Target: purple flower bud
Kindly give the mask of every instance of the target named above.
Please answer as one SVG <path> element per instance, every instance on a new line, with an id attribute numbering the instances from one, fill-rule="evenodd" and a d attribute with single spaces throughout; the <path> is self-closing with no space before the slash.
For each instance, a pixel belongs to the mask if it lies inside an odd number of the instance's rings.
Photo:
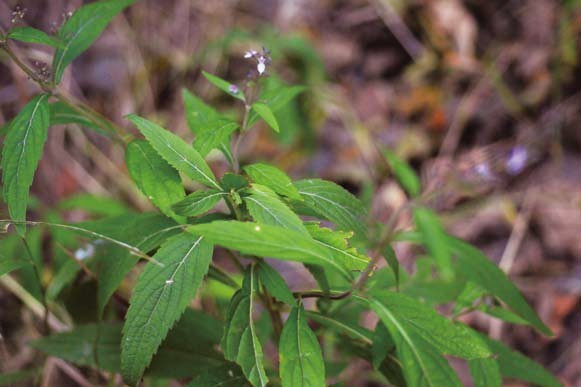
<path id="1" fill-rule="evenodd" d="M 239 88 L 234 84 L 230 84 L 229 87 L 229 91 L 233 94 L 237 94 L 239 92 Z"/>
<path id="2" fill-rule="evenodd" d="M 507 172 L 511 175 L 516 175 L 523 171 L 527 164 L 528 158 L 528 154 L 527 149 L 523 146 L 518 145 L 511 149 L 506 164 L 506 168 Z"/>

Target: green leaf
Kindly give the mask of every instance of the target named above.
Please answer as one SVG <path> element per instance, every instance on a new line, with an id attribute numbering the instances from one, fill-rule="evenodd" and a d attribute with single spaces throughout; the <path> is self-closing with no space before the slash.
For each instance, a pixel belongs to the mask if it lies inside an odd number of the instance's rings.
<path id="1" fill-rule="evenodd" d="M 519 352 L 511 350 L 503 344 L 484 335 L 480 334 L 481 338 L 486 341 L 489 347 L 496 357 L 496 361 L 499 366 L 501 374 L 505 377 L 517 379 L 529 382 L 536 385 L 548 387 L 558 387 L 563 385 L 551 373 L 544 369 L 541 365 L 525 356 Z"/>
<path id="2" fill-rule="evenodd" d="M 275 132 L 279 133 L 280 129 L 277 121 L 272 111 L 266 104 L 260 103 L 253 103 L 252 108 Z"/>
<path id="3" fill-rule="evenodd" d="M 220 183 L 223 188 L 225 192 L 229 192 L 232 190 L 236 191 L 248 186 L 248 182 L 243 176 L 232 173 L 226 172 L 223 176 Z"/>
<path id="4" fill-rule="evenodd" d="M 274 192 L 265 186 L 258 184 L 253 184 L 249 191 L 250 195 L 245 197 L 244 201 L 249 212 L 254 219 L 261 224 L 277 226 L 290 229 L 307 236 L 310 235 L 299 217 L 284 203 L 280 199 Z"/>
<path id="5" fill-rule="evenodd" d="M 372 352 L 372 363 L 375 369 L 379 369 L 389 352 L 395 348 L 395 345 L 385 325 L 380 321 L 379 321 L 376 326 L 373 337 Z"/>
<path id="6" fill-rule="evenodd" d="M 396 256 L 394 249 L 389 245 L 384 247 L 382 256 L 384 257 L 388 264 L 388 265 L 394 274 L 395 279 L 396 283 L 396 289 L 399 289 L 400 281 L 400 273 L 399 262 Z"/>
<path id="7" fill-rule="evenodd" d="M 308 325 L 306 320 L 304 308 L 301 304 L 299 307 L 293 307 L 282 331 L 279 345 L 280 375 L 283 387 L 288 386 L 294 387 L 305 386 L 317 387 L 318 386 L 325 387 L 325 367 L 321 349 L 317 338 Z"/>
<path id="8" fill-rule="evenodd" d="M 376 299 L 371 299 L 369 303 L 382 322 L 387 328 L 395 344 L 400 362 L 408 387 L 418 387 L 425 386 L 436 387 L 461 386 L 460 381 L 446 360 L 434 346 L 408 324 L 404 322 L 395 314 L 396 310 L 386 307 L 383 303 Z"/>
<path id="9" fill-rule="evenodd" d="M 203 142 L 222 136 L 223 133 L 217 133 L 218 135 L 212 133 L 216 127 L 216 123 L 220 123 L 223 119 L 221 115 L 211 107 L 185 89 L 183 89 L 182 94 L 183 98 L 187 123 L 189 128 L 197 137 L 201 136 L 210 137 Z M 229 144 L 229 136 L 223 138 L 223 140 L 219 145 L 220 150 L 222 151 L 230 163 L 233 162 Z"/>
<path id="10" fill-rule="evenodd" d="M 134 115 L 127 116 L 138 128 L 157 152 L 176 169 L 182 172 L 192 179 L 212 188 L 220 189 L 215 177 L 211 170 L 200 154 L 193 148 L 185 143 L 182 139 L 158 125 L 141 117 Z"/>
<path id="11" fill-rule="evenodd" d="M 17 27 L 10 30 L 7 36 L 7 38 L 23 42 L 30 43 L 43 44 L 55 47 L 62 47 L 64 43 L 54 37 L 49 35 L 42 31 L 31 27 L 25 26 L 20 26 L 22 27 Z"/>
<path id="12" fill-rule="evenodd" d="M 474 331 L 462 324 L 454 324 L 450 321 L 416 299 L 400 293 L 390 292 L 378 292 L 371 303 L 375 311 L 379 314 L 388 311 L 391 317 L 397 320 L 397 324 L 408 332 L 412 332 L 421 337 L 444 354 L 467 359 L 489 357 L 491 353 L 487 346 Z"/>
<path id="13" fill-rule="evenodd" d="M 443 278 L 448 280 L 452 278 L 454 274 L 452 267 L 451 254 L 447 235 L 437 216 L 429 209 L 425 207 L 415 207 L 413 210 L 414 221 L 430 254 L 434 259 Z"/>
<path id="14" fill-rule="evenodd" d="M 411 197 L 417 197 L 421 191 L 421 186 L 419 178 L 410 166 L 405 161 L 401 159 L 394 153 L 389 150 L 385 149 L 383 153 L 398 181 L 401 185 L 408 193 Z"/>
<path id="15" fill-rule="evenodd" d="M 186 233 L 173 237 L 163 244 L 154 257 L 163 267 L 153 262 L 148 263 L 140 276 L 134 289 L 123 330 L 121 361 L 123 377 L 127 383 L 134 385 L 138 383 L 142 375 L 170 328 L 181 315 L 201 284 L 203 277 L 207 273 L 212 256 L 213 247 L 201 237 L 196 237 Z"/>
<path id="16" fill-rule="evenodd" d="M 178 172 L 169 165 L 152 147 L 149 143 L 143 140 L 134 140 L 127 146 L 126 153 L 126 164 L 131 177 L 138 187 L 148 198 L 155 205 L 166 215 L 173 218 L 179 223 L 183 223 L 185 219 L 175 214 L 170 207 L 177 202 L 184 198 L 185 194 L 183 186 Z"/>
<path id="17" fill-rule="evenodd" d="M 61 101 L 57 101 L 57 102 L 49 104 L 50 108 L 50 125 L 59 125 L 74 124 L 93 129 L 98 133 L 105 136 L 110 136 L 107 132 L 103 131 L 100 127 L 86 117 L 70 107 L 70 106 Z"/>
<path id="18" fill-rule="evenodd" d="M 230 95 L 242 101 L 246 101 L 245 100 L 244 96 L 240 90 L 235 93 L 229 90 L 232 84 L 216 76 L 206 72 L 202 71 L 203 76 L 211 83 L 218 88 Z"/>
<path id="19" fill-rule="evenodd" d="M 228 120 L 220 119 L 208 124 L 201 133 L 198 134 L 194 142 L 194 148 L 199 152 L 202 157 L 205 157 L 211 150 L 221 146 L 227 146 L 228 140 L 233 132 L 239 127 L 238 123 Z"/>
<path id="20" fill-rule="evenodd" d="M 263 102 L 274 114 L 285 106 L 299 94 L 305 90 L 305 86 L 288 86 L 279 84 L 267 89 L 261 94 L 259 101 Z M 259 118 L 259 116 L 256 111 L 251 111 L 249 121 L 250 126 L 254 124 Z M 268 79 L 272 81 L 272 78 Z"/>
<path id="21" fill-rule="evenodd" d="M 10 129 L 5 138 L 2 151 L 2 158 L 0 165 L 2 169 L 3 197 L 8 205 L 10 215 L 13 220 L 22 221 L 26 220 L 26 209 L 29 196 L 29 189 L 32 183 L 38 163 L 42 155 L 43 147 L 47 137 L 49 122 L 48 94 L 41 94 L 32 99 L 11 122 Z M 15 226 L 20 235 L 24 235 L 26 228 L 23 224 Z"/>
<path id="22" fill-rule="evenodd" d="M 332 182 L 319 179 L 308 179 L 294 182 L 300 194 L 304 199 L 304 204 L 322 217 L 334 223 L 340 230 L 353 231 L 360 238 L 365 238 L 366 230 L 364 219 L 366 212 L 362 204 L 357 198 L 340 186 Z"/>
<path id="23" fill-rule="evenodd" d="M 284 228 L 250 222 L 228 221 L 216 221 L 214 222 L 190 226 L 187 230 L 195 234 L 204 236 L 212 243 L 231 249 L 238 250 L 243 254 L 247 254 L 308 263 L 329 267 L 349 278 L 349 274 L 343 266 L 335 260 L 329 249 L 316 243 L 313 239 L 300 233 Z"/>
<path id="24" fill-rule="evenodd" d="M 23 259 L 10 259 L 3 257 L 5 256 L 0 255 L 0 277 L 13 271 L 21 268 L 30 265 L 30 263 Z"/>
<path id="25" fill-rule="evenodd" d="M 81 226 L 87 229 L 124 242 L 138 248 L 144 252 L 148 252 L 157 247 L 167 238 L 179 232 L 177 224 L 161 214 L 149 213 L 141 214 L 127 214 L 79 224 Z M 136 264 L 137 258 L 131 255 L 127 249 L 107 243 L 102 243 L 97 250 L 98 258 L 96 271 L 98 282 L 98 305 L 99 315 L 101 315 L 107 303 L 125 276 Z M 100 249 L 105 249 L 101 254 Z"/>
<path id="26" fill-rule="evenodd" d="M 197 377 L 188 384 L 187 387 L 238 387 L 246 385 L 246 379 L 237 365 L 233 363 L 209 369 Z"/>
<path id="27" fill-rule="evenodd" d="M 296 304 L 296 302 L 292 292 L 284 279 L 278 272 L 264 261 L 260 261 L 257 266 L 257 271 L 260 281 L 266 288 L 270 294 L 280 301 L 292 306 Z"/>
<path id="28" fill-rule="evenodd" d="M 205 213 L 213 208 L 227 193 L 217 190 L 209 190 L 205 191 L 197 191 L 189 195 L 184 199 L 172 206 L 173 211 L 182 216 L 196 216 Z"/>
<path id="29" fill-rule="evenodd" d="M 368 257 L 358 253 L 356 249 L 348 246 L 348 239 L 354 236 L 352 232 L 333 231 L 333 230 L 319 226 L 318 223 L 307 223 L 305 226 L 313 239 L 319 244 L 329 249 L 336 260 L 340 262 L 349 270 L 363 270 L 367 265 L 370 260 Z"/>
<path id="30" fill-rule="evenodd" d="M 217 112 L 210 106 L 205 103 L 186 89 L 182 89 L 182 95 L 184 103 L 187 124 L 190 130 L 197 136 L 208 130 L 206 128 L 212 123 L 218 121 L 221 117 L 219 113 Z"/>
<path id="31" fill-rule="evenodd" d="M 299 193 L 297 188 L 293 184 L 290 178 L 281 170 L 271 165 L 261 163 L 257 163 L 243 167 L 244 170 L 254 182 L 268 187 L 277 193 L 299 201 L 303 200 Z"/>
<path id="32" fill-rule="evenodd" d="M 29 385 L 23 383 L 29 381 L 31 386 L 35 383 L 33 379 L 37 380 L 41 376 L 43 371 L 42 367 L 30 369 L 10 372 L 7 372 L 0 374 L 0 386 L 8 386 L 8 387 L 20 385 Z"/>
<path id="33" fill-rule="evenodd" d="M 65 68 L 77 57 L 81 54 L 99 37 L 102 32 L 115 16 L 128 6 L 134 3 L 137 0 L 101 0 L 83 6 L 76 10 L 70 19 L 63 24 L 58 31 L 57 36 L 63 43 L 63 46 L 57 49 L 54 56 L 53 65 L 54 79 L 56 84 L 60 83 Z"/>
<path id="34" fill-rule="evenodd" d="M 460 273 L 467 279 L 479 285 L 487 291 L 500 299 L 521 317 L 526 320 L 541 333 L 551 336 L 552 332 L 539 318 L 535 312 L 526 301 L 513 283 L 508 278 L 505 273 L 501 270 L 492 262 L 478 249 L 463 241 L 452 237 L 448 237 L 449 242 L 453 252 L 457 258 L 457 267 Z"/>
<path id="35" fill-rule="evenodd" d="M 497 360 L 492 358 L 482 358 L 480 359 L 472 359 L 468 361 L 468 363 L 473 382 L 474 387 L 502 387 L 502 379 Z"/>
<path id="36" fill-rule="evenodd" d="M 156 354 L 148 370 L 146 375 L 170 378 L 184 378 L 198 375 L 210 368 L 218 367 L 227 363 L 214 348 L 219 340 L 222 328 L 219 321 L 199 311 L 188 309 L 172 329 Z M 58 357 L 79 366 L 88 366 L 110 372 L 121 372 L 120 349 L 122 338 L 122 323 L 107 323 L 99 326 L 95 324 L 77 326 L 71 331 L 51 335 L 32 342 L 31 346 L 40 350 L 52 356 Z M 95 343 L 98 351 L 95 357 Z M 98 368 L 95 359 L 98 359 Z"/>
<path id="37" fill-rule="evenodd" d="M 464 309 L 473 307 L 476 300 L 482 297 L 486 294 L 486 290 L 478 285 L 471 281 L 467 281 L 463 288 L 461 293 L 457 296 L 453 311 L 454 314 L 458 314 Z"/>
<path id="38" fill-rule="evenodd" d="M 526 325 L 530 325 L 530 323 L 515 313 L 511 311 L 498 306 L 482 304 L 478 306 L 477 310 L 481 311 L 491 316 L 513 324 Z"/>
<path id="39" fill-rule="evenodd" d="M 240 365 L 245 376 L 251 382 L 253 386 L 266 386 L 268 379 L 263 364 L 263 354 L 261 344 L 257 336 L 255 323 L 252 318 L 254 307 L 254 298 L 258 289 L 258 285 L 254 265 L 250 265 L 246 273 L 242 289 L 238 290 L 233 296 L 228 309 L 226 323 L 221 345 L 227 360 L 234 361 Z"/>
<path id="40" fill-rule="evenodd" d="M 118 200 L 111 197 L 105 197 L 88 194 L 77 194 L 60 201 L 58 205 L 58 209 L 65 210 L 82 210 L 87 212 L 92 215 L 101 216 L 112 216 L 121 215 L 130 212 L 129 208 L 125 204 Z"/>
<path id="41" fill-rule="evenodd" d="M 51 300 L 55 300 L 63 289 L 73 281 L 81 270 L 79 263 L 74 260 L 69 260 L 64 263 L 56 273 L 52 279 L 46 291 L 46 297 Z"/>
<path id="42" fill-rule="evenodd" d="M 332 330 L 368 344 L 372 344 L 373 333 L 366 329 L 358 325 L 354 325 L 344 321 L 341 321 L 333 317 L 310 311 L 306 311 L 306 316 L 310 319 Z"/>

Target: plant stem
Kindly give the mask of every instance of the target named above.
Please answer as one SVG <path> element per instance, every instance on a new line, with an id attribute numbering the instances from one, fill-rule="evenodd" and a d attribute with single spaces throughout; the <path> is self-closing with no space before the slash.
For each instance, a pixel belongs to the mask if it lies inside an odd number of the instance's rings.
<path id="1" fill-rule="evenodd" d="M 0 30 L 0 34 L 2 34 L 2 40 L 0 40 L 0 50 L 4 51 L 13 62 L 33 81 L 45 92 L 55 97 L 77 112 L 109 133 L 113 139 L 119 142 L 127 144 L 130 140 L 132 136 L 123 128 L 117 125 L 87 105 L 71 97 L 50 82 L 39 76 L 35 71 L 22 61 L 10 46 L 6 39 L 4 31 Z"/>
<path id="2" fill-rule="evenodd" d="M 20 59 L 15 53 L 10 46 L 7 40 L 0 41 L 0 49 L 6 52 L 6 53 L 15 64 L 26 73 L 28 77 L 40 86 L 43 91 L 50 93 L 52 93 L 53 90 L 49 82 L 44 80 L 33 70 L 23 62 Z"/>
<path id="3" fill-rule="evenodd" d="M 240 169 L 239 156 L 239 147 L 243 136 L 248 129 L 249 115 L 251 108 L 249 104 L 245 102 L 245 111 L 242 123 L 242 127 L 238 135 L 235 140 L 232 152 L 233 152 L 234 166 L 234 173 L 238 174 Z"/>
<path id="4" fill-rule="evenodd" d="M 333 300 L 340 300 L 348 297 L 363 287 L 370 276 L 371 272 L 375 269 L 376 265 L 382 256 L 382 251 L 385 246 L 389 244 L 394 233 L 397 220 L 403 211 L 413 205 L 413 201 L 410 201 L 397 209 L 389 218 L 384 232 L 377 245 L 377 247 L 372 254 L 372 258 L 369 262 L 366 267 L 357 280 L 351 287 L 351 288 L 343 292 L 335 294 L 330 294 L 319 291 L 297 292 L 292 294 L 297 298 L 325 298 Z"/>

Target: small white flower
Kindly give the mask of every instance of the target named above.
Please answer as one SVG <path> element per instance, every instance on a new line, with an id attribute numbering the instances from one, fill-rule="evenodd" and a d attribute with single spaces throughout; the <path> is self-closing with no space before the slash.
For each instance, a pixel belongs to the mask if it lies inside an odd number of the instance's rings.
<path id="1" fill-rule="evenodd" d="M 74 257 L 79 261 L 84 260 L 93 256 L 95 252 L 95 247 L 91 244 L 87 244 L 86 246 L 78 249 L 74 252 Z"/>
<path id="2" fill-rule="evenodd" d="M 265 72 L 266 68 L 266 59 L 264 56 L 260 56 L 258 59 L 257 70 L 260 75 L 261 75 Z"/>
<path id="3" fill-rule="evenodd" d="M 257 51 L 253 50 L 249 50 L 245 52 L 244 57 L 244 58 L 248 58 L 247 59 L 252 57 L 258 54 Z"/>
<path id="4" fill-rule="evenodd" d="M 233 94 L 237 94 L 239 91 L 238 87 L 234 84 L 231 84 L 229 87 L 229 91 Z"/>

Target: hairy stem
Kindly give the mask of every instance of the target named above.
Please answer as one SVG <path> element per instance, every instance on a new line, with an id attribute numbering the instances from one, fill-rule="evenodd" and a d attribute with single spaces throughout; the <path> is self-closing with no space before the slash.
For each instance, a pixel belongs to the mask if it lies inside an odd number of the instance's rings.
<path id="1" fill-rule="evenodd" d="M 114 140 L 123 143 L 128 143 L 132 136 L 123 128 L 117 125 L 87 105 L 67 95 L 67 93 L 60 89 L 55 85 L 39 76 L 36 71 L 23 62 L 11 47 L 9 43 L 6 39 L 4 31 L 0 31 L 2 37 L 0 40 L 0 50 L 4 51 L 13 62 L 33 81 L 45 92 L 52 95 L 83 116 L 110 134 Z"/>

